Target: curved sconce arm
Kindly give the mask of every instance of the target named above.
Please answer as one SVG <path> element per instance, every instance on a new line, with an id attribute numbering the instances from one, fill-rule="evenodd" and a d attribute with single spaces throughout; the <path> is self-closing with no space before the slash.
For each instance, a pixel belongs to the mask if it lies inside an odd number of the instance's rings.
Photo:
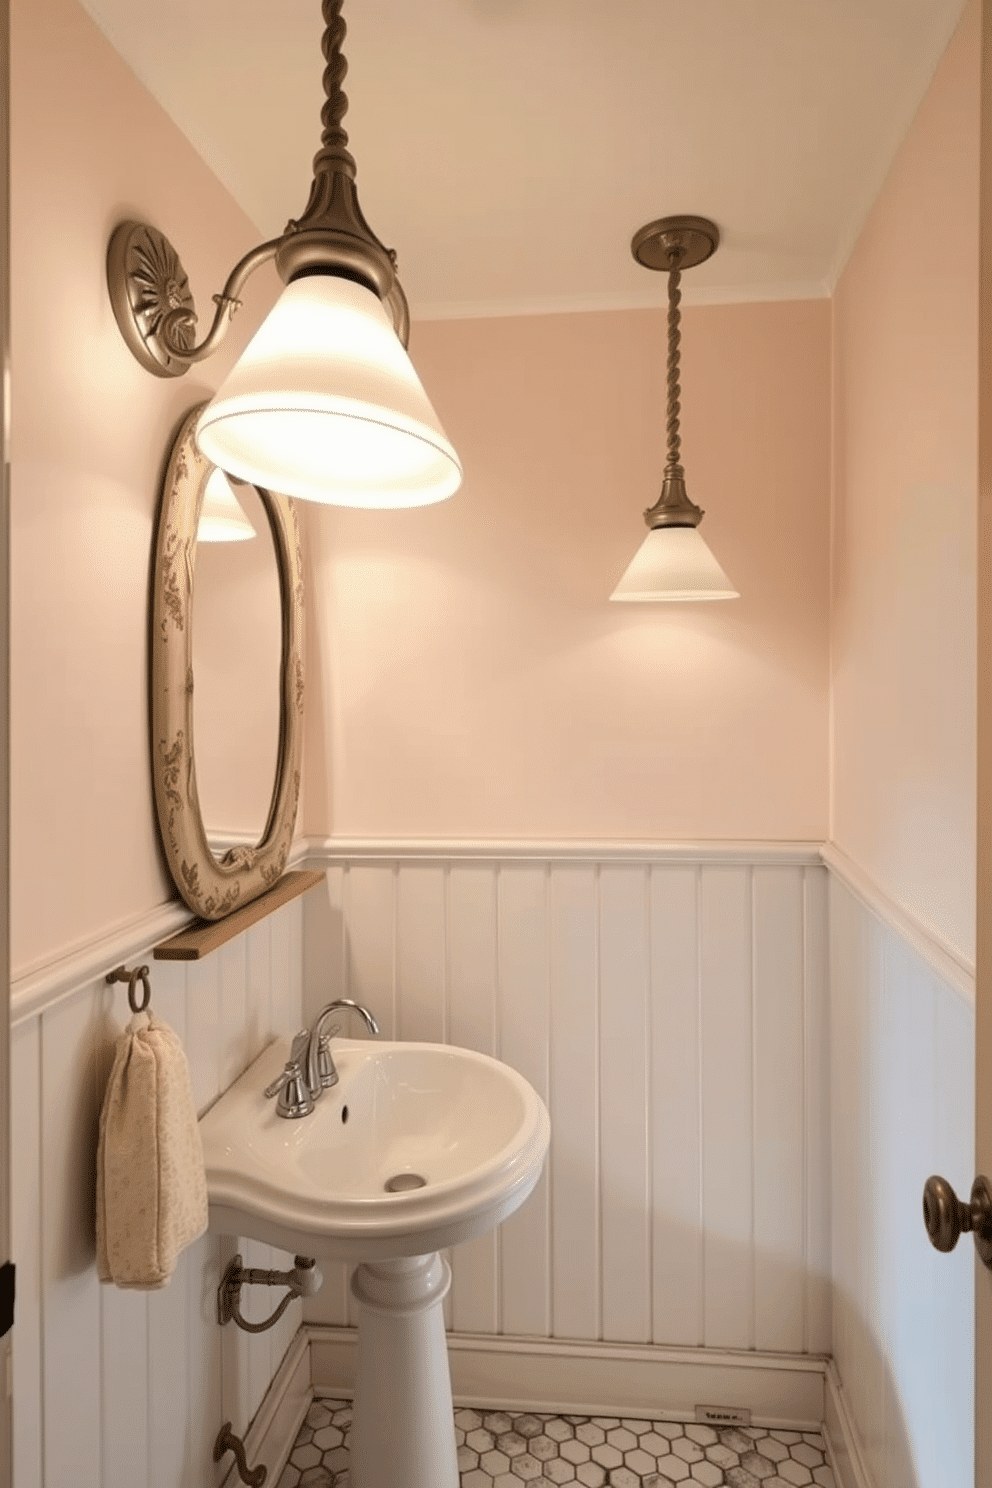
<path id="1" fill-rule="evenodd" d="M 222 292 L 213 298 L 217 308 L 210 330 L 200 346 L 194 345 L 194 329 L 197 319 L 194 300 L 181 262 L 170 241 L 154 228 L 130 220 L 117 226 L 109 244 L 107 266 L 108 286 L 117 323 L 130 350 L 147 370 L 165 378 L 182 375 L 192 364 L 209 356 L 222 341 L 234 313 L 241 303 L 240 294 L 249 276 L 266 261 L 274 259 L 283 238 L 272 239 L 255 247 L 239 261 L 229 275 Z"/>
<path id="2" fill-rule="evenodd" d="M 260 244 L 241 259 L 231 272 L 222 291 L 212 297 L 217 308 L 209 332 L 199 346 L 184 346 L 180 328 L 187 325 L 191 330 L 196 321 L 195 311 L 180 308 L 170 311 L 163 320 L 159 335 L 170 356 L 190 364 L 204 359 L 212 354 L 223 340 L 230 322 L 241 303 L 240 295 L 245 283 L 252 273 L 264 263 L 273 259 L 282 239 L 278 238 Z"/>

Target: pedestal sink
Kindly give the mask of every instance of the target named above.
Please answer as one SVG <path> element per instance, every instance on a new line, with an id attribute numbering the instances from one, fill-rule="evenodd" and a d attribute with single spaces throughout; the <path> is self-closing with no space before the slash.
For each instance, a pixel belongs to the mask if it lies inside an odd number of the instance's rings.
<path id="1" fill-rule="evenodd" d="M 261 1240 L 293 1253 L 360 1262 L 350 1282 L 359 1310 L 357 1374 L 350 1445 L 350 1488 L 459 1488 L 442 1300 L 450 1283 L 450 1270 L 437 1251 L 491 1230 L 523 1203 L 539 1180 L 551 1130 L 545 1107 L 528 1083 L 509 1067 L 473 1051 L 442 1045 L 336 1039 L 333 1048 L 340 1083 L 324 1093 L 311 1114 L 298 1120 L 281 1119 L 263 1091 L 285 1065 L 290 1049 L 282 1039 L 271 1044 L 201 1120 L 212 1231 Z"/>

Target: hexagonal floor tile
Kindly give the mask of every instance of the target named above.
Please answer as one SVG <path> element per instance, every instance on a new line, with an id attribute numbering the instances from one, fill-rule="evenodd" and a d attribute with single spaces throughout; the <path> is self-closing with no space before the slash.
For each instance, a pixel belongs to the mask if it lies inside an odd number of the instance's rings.
<path id="1" fill-rule="evenodd" d="M 299 1488 L 333 1488 L 334 1476 L 328 1469 L 321 1464 L 306 1470 L 300 1478 Z"/>
<path id="2" fill-rule="evenodd" d="M 806 1488 L 814 1482 L 811 1471 L 801 1464 L 790 1459 L 778 1464 L 778 1475 L 796 1488 Z"/>
<path id="3" fill-rule="evenodd" d="M 528 1439 L 542 1434 L 542 1423 L 539 1418 L 531 1414 L 524 1414 L 514 1418 L 513 1423 L 514 1432 L 524 1438 Z"/>
<path id="4" fill-rule="evenodd" d="M 714 1464 L 704 1461 L 693 1464 L 691 1468 L 691 1477 L 693 1482 L 701 1485 L 705 1488 L 720 1488 L 724 1481 L 722 1470 L 717 1468 Z"/>
<path id="5" fill-rule="evenodd" d="M 544 1477 L 558 1485 L 569 1483 L 575 1479 L 575 1469 L 572 1464 L 558 1457 L 555 1457 L 545 1462 L 543 1470 Z"/>
<path id="6" fill-rule="evenodd" d="M 604 1443 L 606 1434 L 605 1430 L 591 1421 L 587 1421 L 575 1427 L 576 1438 L 587 1446 L 591 1447 Z"/>
<path id="7" fill-rule="evenodd" d="M 607 1474 L 605 1469 L 595 1462 L 590 1461 L 578 1465 L 576 1472 L 577 1478 L 584 1488 L 603 1488 L 606 1482 Z"/>
<path id="8" fill-rule="evenodd" d="M 717 1443 L 704 1449 L 706 1458 L 725 1471 L 732 1467 L 739 1465 L 739 1457 L 737 1453 L 721 1443 Z"/>
<path id="9" fill-rule="evenodd" d="M 291 1454 L 290 1460 L 301 1472 L 306 1469 L 321 1464 L 322 1460 L 322 1451 L 311 1443 L 295 1447 Z"/>
<path id="10" fill-rule="evenodd" d="M 341 1445 L 344 1439 L 342 1431 L 333 1425 L 327 1425 L 315 1431 L 312 1443 L 322 1452 Z"/>
<path id="11" fill-rule="evenodd" d="M 571 1415 L 460 1407 L 454 1412 L 460 1488 L 604 1488 L 772 1488 L 837 1488 L 822 1436 L 817 1432 L 768 1431 L 761 1428 L 713 1428 L 702 1424 L 615 1417 Z M 276 1488 L 347 1488 L 348 1439 L 352 1408 L 347 1401 L 326 1399 L 313 1401 Z"/>
<path id="12" fill-rule="evenodd" d="M 658 1472 L 671 1483 L 680 1483 L 690 1477 L 690 1470 L 688 1465 L 680 1458 L 673 1455 L 669 1455 L 658 1459 Z"/>
<path id="13" fill-rule="evenodd" d="M 510 1416 L 501 1412 L 488 1413 L 483 1416 L 483 1426 L 495 1436 L 508 1432 L 512 1429 L 512 1420 Z"/>
<path id="14" fill-rule="evenodd" d="M 531 1439 L 529 1443 L 529 1451 L 532 1456 L 542 1461 L 550 1460 L 558 1456 L 558 1444 L 544 1433 Z"/>
<path id="15" fill-rule="evenodd" d="M 542 1465 L 535 1457 L 528 1453 L 513 1459 L 510 1472 L 520 1481 L 527 1482 L 542 1476 Z"/>
<path id="16" fill-rule="evenodd" d="M 742 1455 L 752 1449 L 752 1442 L 750 1438 L 734 1428 L 720 1429 L 719 1436 L 721 1444 L 740 1455 Z"/>
<path id="17" fill-rule="evenodd" d="M 670 1439 L 652 1430 L 639 1438 L 638 1444 L 641 1450 L 648 1452 L 656 1457 L 668 1454 L 671 1449 Z"/>
<path id="18" fill-rule="evenodd" d="M 761 1482 L 741 1466 L 729 1469 L 725 1477 L 725 1483 L 731 1488 L 762 1488 Z"/>
<path id="19" fill-rule="evenodd" d="M 757 1450 L 742 1455 L 741 1466 L 761 1483 L 776 1475 L 776 1465 L 763 1456 Z"/>

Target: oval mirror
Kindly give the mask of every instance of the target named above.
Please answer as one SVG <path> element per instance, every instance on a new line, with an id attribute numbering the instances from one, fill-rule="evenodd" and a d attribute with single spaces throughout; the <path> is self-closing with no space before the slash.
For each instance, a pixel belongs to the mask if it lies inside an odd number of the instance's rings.
<path id="1" fill-rule="evenodd" d="M 278 675 L 278 734 L 274 775 L 260 791 L 268 810 L 257 842 L 239 840 L 220 855 L 214 855 L 201 809 L 193 728 L 204 720 L 194 702 L 196 682 L 209 685 L 209 667 L 194 651 L 193 635 L 195 578 L 201 549 L 197 536 L 206 488 L 215 468 L 198 452 L 194 435 L 202 404 L 187 414 L 172 448 L 165 479 L 156 540 L 151 621 L 152 746 L 155 799 L 163 847 L 176 886 L 185 903 L 201 918 L 215 921 L 261 894 L 279 879 L 289 853 L 299 800 L 304 678 L 302 656 L 303 591 L 297 517 L 290 499 L 258 489 L 258 505 L 274 545 L 281 618 Z M 210 623 L 220 629 L 235 627 L 253 597 L 250 583 L 206 604 L 206 611 L 217 610 Z M 211 752 L 238 751 L 250 719 L 233 717 L 222 745 L 211 744 Z M 266 746 L 252 739 L 249 750 L 264 758 Z M 230 804 L 230 795 L 221 800 L 221 811 Z M 214 780 L 216 759 L 209 765 Z M 212 558 L 203 566 L 217 567 Z"/>

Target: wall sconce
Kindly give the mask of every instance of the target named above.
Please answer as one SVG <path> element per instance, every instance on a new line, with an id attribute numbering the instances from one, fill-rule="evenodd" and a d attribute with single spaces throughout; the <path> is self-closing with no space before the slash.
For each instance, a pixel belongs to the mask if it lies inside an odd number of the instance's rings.
<path id="1" fill-rule="evenodd" d="M 322 146 L 314 161 L 310 198 L 302 218 L 290 221 L 283 234 L 252 249 L 234 268 L 216 302 L 214 321 L 201 345 L 194 345 L 195 306 L 179 256 L 164 235 L 142 223 L 124 222 L 115 230 L 108 249 L 108 285 L 117 322 L 130 349 L 146 369 L 162 377 L 179 376 L 217 349 L 240 302 L 242 287 L 257 267 L 273 258 L 286 288 L 200 419 L 196 442 L 208 461 L 246 482 L 293 497 L 348 506 L 397 508 L 431 504 L 452 495 L 461 483 L 461 467 L 408 356 L 409 312 L 396 272 L 396 257 L 373 233 L 360 210 L 355 183 L 356 167 L 342 122 L 345 113 L 342 0 L 324 0 Z"/>
<path id="2" fill-rule="evenodd" d="M 730 599 L 739 596 L 697 529 L 704 512 L 687 497 L 684 469 L 680 462 L 679 387 L 681 271 L 709 259 L 719 244 L 719 229 L 707 219 L 689 216 L 673 216 L 650 223 L 635 234 L 630 248 L 635 259 L 646 268 L 668 271 L 667 447 L 668 453 L 661 494 L 655 505 L 643 513 L 649 532 L 610 597 L 614 601 L 684 601 Z"/>

